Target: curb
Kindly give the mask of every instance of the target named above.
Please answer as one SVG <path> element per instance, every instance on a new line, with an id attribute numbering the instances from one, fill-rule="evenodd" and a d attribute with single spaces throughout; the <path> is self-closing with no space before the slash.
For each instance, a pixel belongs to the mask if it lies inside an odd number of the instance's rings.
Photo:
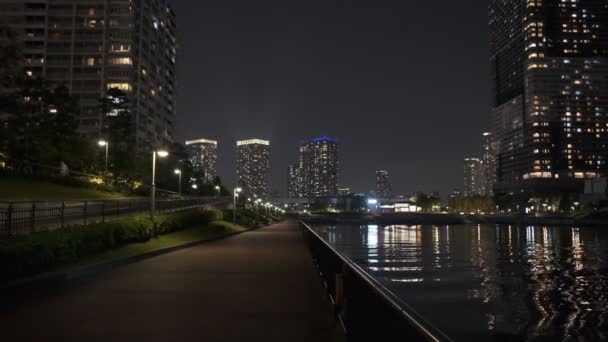
<path id="1" fill-rule="evenodd" d="M 192 241 L 147 252 L 120 259 L 77 267 L 73 269 L 62 271 L 53 271 L 30 277 L 16 280 L 5 283 L 0 283 L 0 289 L 3 293 L 8 290 L 14 290 L 19 292 L 49 286 L 59 285 L 66 282 L 108 271 L 112 270 L 119 267 L 164 254 L 201 244 L 220 240 L 244 233 L 254 231 L 267 226 L 252 228 L 240 232 L 236 232 L 209 239 Z"/>

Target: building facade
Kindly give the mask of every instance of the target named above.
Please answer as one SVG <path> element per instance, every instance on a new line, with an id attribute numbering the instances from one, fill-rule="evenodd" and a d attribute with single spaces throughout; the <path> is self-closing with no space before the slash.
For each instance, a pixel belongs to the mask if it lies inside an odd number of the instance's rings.
<path id="1" fill-rule="evenodd" d="M 487 132 L 483 134 L 483 157 L 482 159 L 484 167 L 485 189 L 486 195 L 492 195 L 494 187 L 496 183 L 496 151 L 494 137 L 492 133 Z"/>
<path id="2" fill-rule="evenodd" d="M 79 130 L 84 134 L 99 137 L 102 133 L 106 113 L 102 113 L 99 104 L 110 88 L 120 89 L 128 95 L 132 122 L 138 146 L 145 148 L 168 146 L 174 141 L 176 58 L 176 17 L 167 0 L 10 0 L 0 2 L 0 22 L 7 24 L 16 31 L 22 46 L 24 70 L 28 77 L 45 79 L 50 86 L 63 85 L 78 99 L 80 107 Z"/>
<path id="3" fill-rule="evenodd" d="M 200 175 L 202 181 L 208 183 L 212 183 L 215 179 L 217 175 L 216 169 L 217 157 L 217 141 L 206 139 L 198 139 L 194 140 L 189 140 L 185 142 L 190 158 L 190 162 L 196 174 Z"/>
<path id="4" fill-rule="evenodd" d="M 299 164 L 292 164 L 288 166 L 287 173 L 287 190 L 288 198 L 299 198 L 303 197 L 302 195 L 301 168 Z"/>
<path id="5" fill-rule="evenodd" d="M 528 189 L 531 193 L 554 192 L 582 192 L 584 180 L 607 176 L 608 142 L 608 52 L 608 10 L 605 0 L 540 1 L 536 0 L 490 0 L 491 63 L 493 74 L 493 108 L 497 169 L 497 188 L 503 192 Z"/>
<path id="6" fill-rule="evenodd" d="M 464 158 L 464 196 L 472 196 L 485 195 L 486 193 L 485 186 L 486 182 L 484 177 L 485 171 L 484 166 L 482 160 L 475 158 Z"/>
<path id="7" fill-rule="evenodd" d="M 327 137 L 320 137 L 311 140 L 302 142 L 300 148 L 300 154 L 303 190 L 303 197 L 313 198 L 322 197 L 334 197 L 338 196 L 338 181 L 339 171 L 338 148 L 338 140 Z"/>
<path id="8" fill-rule="evenodd" d="M 392 185 L 389 176 L 389 172 L 385 170 L 376 170 L 376 183 L 375 196 L 382 199 L 387 199 L 392 198 Z"/>
<path id="9" fill-rule="evenodd" d="M 250 139 L 248 140 L 237 141 L 237 163 L 236 168 L 238 185 L 246 196 L 262 198 L 268 198 L 270 194 L 269 182 L 270 176 L 270 141 L 259 139 Z"/>

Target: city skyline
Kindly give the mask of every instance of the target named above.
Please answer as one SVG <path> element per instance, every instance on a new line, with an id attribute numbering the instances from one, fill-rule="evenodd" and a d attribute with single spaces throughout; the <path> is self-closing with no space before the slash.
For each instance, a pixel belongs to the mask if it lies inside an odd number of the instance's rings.
<path id="1" fill-rule="evenodd" d="M 327 135 L 340 139 L 341 186 L 349 186 L 354 193 L 365 193 L 375 188 L 375 170 L 380 167 L 390 170 L 395 194 L 438 190 L 444 195 L 462 184 L 462 156 L 481 153 L 479 134 L 490 129 L 490 108 L 487 4 L 477 2 L 466 7 L 446 0 L 440 8 L 430 3 L 421 4 L 421 10 L 441 18 L 441 24 L 428 26 L 424 16 L 410 17 L 410 6 L 403 2 L 389 1 L 375 4 L 324 2 L 310 2 L 294 4 L 275 1 L 206 3 L 177 0 L 172 2 L 179 16 L 178 32 L 180 39 L 178 74 L 178 134 L 180 142 L 195 136 L 206 136 L 219 141 L 218 173 L 227 184 L 232 185 L 236 156 L 231 142 L 252 136 L 261 136 L 273 141 L 271 186 L 285 195 L 287 179 L 287 166 L 294 162 L 293 154 L 302 138 Z M 419 35 L 420 27 L 425 27 L 425 36 Z M 470 17 L 464 24 L 459 17 Z M 468 82 L 467 88 L 461 85 L 464 79 Z M 427 69 L 420 65 L 434 65 Z"/>

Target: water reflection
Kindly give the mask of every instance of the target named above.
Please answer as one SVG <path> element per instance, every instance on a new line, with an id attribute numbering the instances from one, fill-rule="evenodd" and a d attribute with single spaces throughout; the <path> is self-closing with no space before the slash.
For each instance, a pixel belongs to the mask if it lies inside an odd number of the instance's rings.
<path id="1" fill-rule="evenodd" d="M 530 226 L 526 227 L 482 225 L 434 226 L 345 226 L 315 226 L 318 232 L 340 251 L 363 266 L 374 276 L 432 322 L 457 340 L 517 340 L 594 341 L 608 338 L 608 297 L 608 231 L 600 229 Z"/>

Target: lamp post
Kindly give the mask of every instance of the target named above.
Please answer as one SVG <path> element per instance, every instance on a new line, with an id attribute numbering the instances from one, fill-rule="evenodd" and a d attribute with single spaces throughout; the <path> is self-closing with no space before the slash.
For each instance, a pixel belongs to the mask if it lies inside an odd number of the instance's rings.
<path id="1" fill-rule="evenodd" d="M 234 189 L 233 198 L 233 223 L 237 224 L 236 223 L 236 213 L 237 209 L 236 204 L 236 200 L 238 196 L 238 192 L 239 193 L 243 190 L 239 187 L 238 187 Z"/>
<path id="2" fill-rule="evenodd" d="M 221 188 L 218 184 L 217 186 L 216 184 L 215 189 L 217 192 L 217 196 L 220 197 L 221 192 Z"/>
<path id="3" fill-rule="evenodd" d="M 256 213 L 259 217 L 260 213 L 259 206 L 261 201 L 263 201 L 259 198 L 254 201 L 256 210 Z"/>
<path id="4" fill-rule="evenodd" d="M 155 229 L 155 223 L 154 219 L 155 211 L 155 198 L 156 186 L 155 182 L 156 168 L 156 157 L 162 158 L 167 157 L 169 153 L 167 151 L 161 150 L 157 151 L 153 151 L 152 168 L 152 173 L 151 196 L 151 218 L 153 226 L 152 234 L 154 237 Z"/>
<path id="5" fill-rule="evenodd" d="M 101 147 L 105 147 L 105 170 L 104 174 L 105 182 L 107 183 L 108 164 L 108 149 L 109 145 L 108 141 L 104 140 L 100 140 L 99 139 L 98 144 Z"/>
<path id="6" fill-rule="evenodd" d="M 179 169 L 175 169 L 174 172 L 177 176 L 178 174 L 178 183 L 179 181 L 178 188 L 178 192 L 181 196 L 181 185 L 182 171 Z"/>

